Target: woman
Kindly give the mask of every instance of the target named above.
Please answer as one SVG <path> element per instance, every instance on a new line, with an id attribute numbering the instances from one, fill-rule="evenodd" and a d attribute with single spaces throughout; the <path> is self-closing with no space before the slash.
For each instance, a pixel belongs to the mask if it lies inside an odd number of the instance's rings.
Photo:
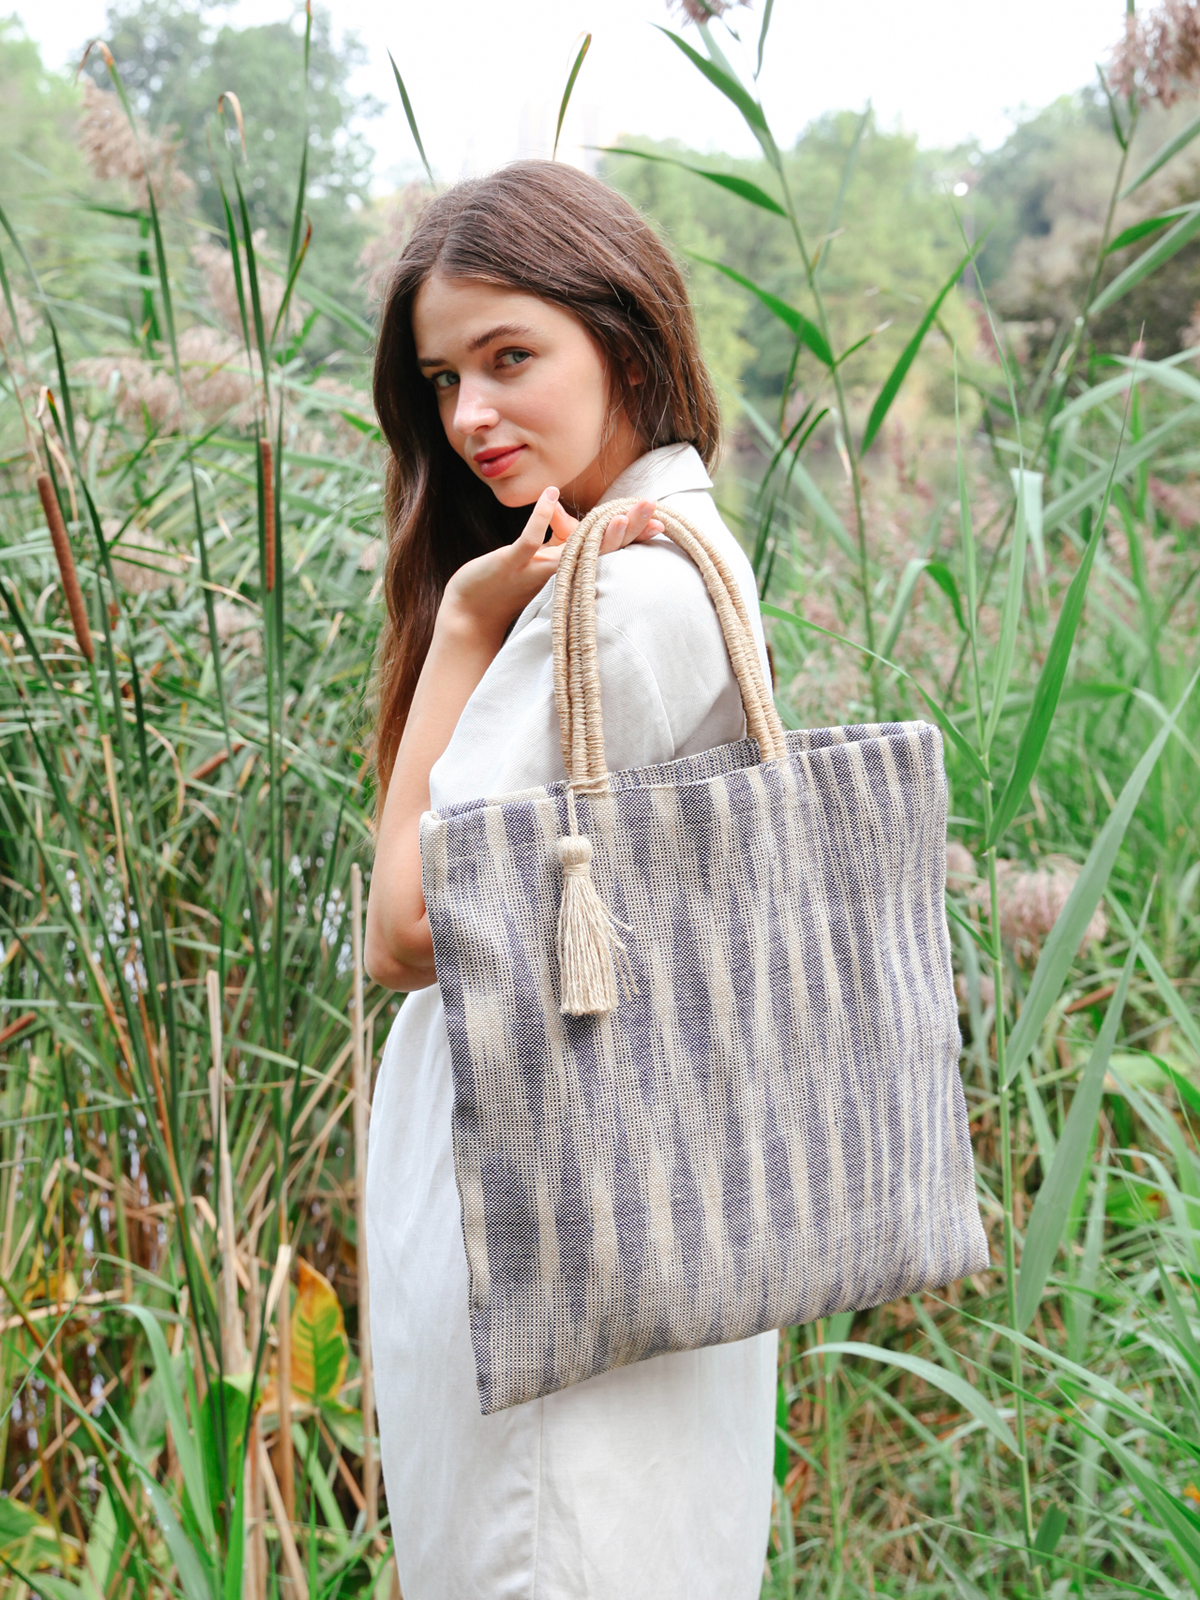
<path id="1" fill-rule="evenodd" d="M 389 444 L 387 618 L 380 647 L 376 765 L 381 805 L 367 917 L 366 965 L 376 982 L 411 993 L 389 1034 L 372 1109 L 368 1185 L 371 1328 L 385 1481 L 404 1600 L 754 1600 L 760 1590 L 771 1507 L 777 1335 L 653 1358 L 485 1418 L 479 1412 L 467 1308 L 467 1275 L 451 1147 L 451 1057 L 422 894 L 418 832 L 422 812 L 563 778 L 552 675 L 552 577 L 562 545 L 578 518 L 606 499 L 640 497 L 633 510 L 608 524 L 596 592 L 606 757 L 611 770 L 673 760 L 743 737 L 742 704 L 713 607 L 697 569 L 660 531 L 655 502 L 679 510 L 716 540 L 741 584 L 766 664 L 752 569 L 709 497 L 719 421 L 681 274 L 640 214 L 599 182 L 563 165 L 525 161 L 443 193 L 422 212 L 388 289 L 375 365 L 375 404 Z"/>

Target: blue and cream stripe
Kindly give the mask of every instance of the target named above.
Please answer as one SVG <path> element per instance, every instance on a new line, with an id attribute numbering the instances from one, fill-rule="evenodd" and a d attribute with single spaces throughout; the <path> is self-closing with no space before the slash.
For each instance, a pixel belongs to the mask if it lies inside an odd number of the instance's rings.
<path id="1" fill-rule="evenodd" d="M 637 991 L 606 1016 L 561 1016 L 554 932 L 563 876 L 554 848 L 569 826 L 564 784 L 452 807 L 422 819 L 423 879 L 454 1064 L 453 1132 L 481 1410 L 486 1414 L 658 1353 L 724 1342 L 947 1283 L 987 1265 L 958 1060 L 960 1045 L 944 904 L 946 792 L 939 730 L 909 722 L 788 733 L 786 758 L 762 763 L 752 739 L 669 764 L 608 775 L 608 792 L 577 797 L 579 827 L 591 841 L 595 889 L 622 929 Z"/>

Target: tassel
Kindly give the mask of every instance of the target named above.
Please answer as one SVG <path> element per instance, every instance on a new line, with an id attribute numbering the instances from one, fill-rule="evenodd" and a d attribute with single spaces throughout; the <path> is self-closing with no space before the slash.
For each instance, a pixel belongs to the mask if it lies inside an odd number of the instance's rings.
<path id="1" fill-rule="evenodd" d="M 557 849 L 564 876 L 562 897 L 557 930 L 557 945 L 560 976 L 560 1010 L 563 1015 L 600 1015 L 613 1011 L 618 1003 L 616 974 L 619 967 L 626 996 L 636 992 L 624 946 L 614 930 L 619 925 L 606 910 L 590 877 L 591 843 L 585 836 L 573 834 L 558 839 Z"/>

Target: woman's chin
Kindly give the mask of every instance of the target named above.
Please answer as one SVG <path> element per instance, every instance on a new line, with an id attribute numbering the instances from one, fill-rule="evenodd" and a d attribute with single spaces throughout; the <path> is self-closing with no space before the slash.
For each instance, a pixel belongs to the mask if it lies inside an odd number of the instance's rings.
<path id="1" fill-rule="evenodd" d="M 488 486 L 501 504 L 509 508 L 517 508 L 531 505 L 536 502 L 545 484 L 538 485 L 527 471 L 490 482 Z"/>

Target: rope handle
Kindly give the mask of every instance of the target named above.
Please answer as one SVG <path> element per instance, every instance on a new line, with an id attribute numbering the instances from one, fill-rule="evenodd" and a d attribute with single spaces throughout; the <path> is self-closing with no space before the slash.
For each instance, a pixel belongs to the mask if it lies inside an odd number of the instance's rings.
<path id="1" fill-rule="evenodd" d="M 604 790 L 607 786 L 596 634 L 596 576 L 601 542 L 612 517 L 628 512 L 639 502 L 634 498 L 604 502 L 584 517 L 565 543 L 557 571 L 553 621 L 554 681 L 564 765 L 573 789 Z M 757 741 L 763 762 L 787 756 L 783 727 L 764 679 L 750 619 L 740 588 L 718 547 L 695 524 L 674 510 L 656 505 L 653 515 L 663 523 L 665 533 L 699 568 L 715 608 L 741 694 L 749 733 Z M 576 832 L 572 806 L 572 833 Z"/>

